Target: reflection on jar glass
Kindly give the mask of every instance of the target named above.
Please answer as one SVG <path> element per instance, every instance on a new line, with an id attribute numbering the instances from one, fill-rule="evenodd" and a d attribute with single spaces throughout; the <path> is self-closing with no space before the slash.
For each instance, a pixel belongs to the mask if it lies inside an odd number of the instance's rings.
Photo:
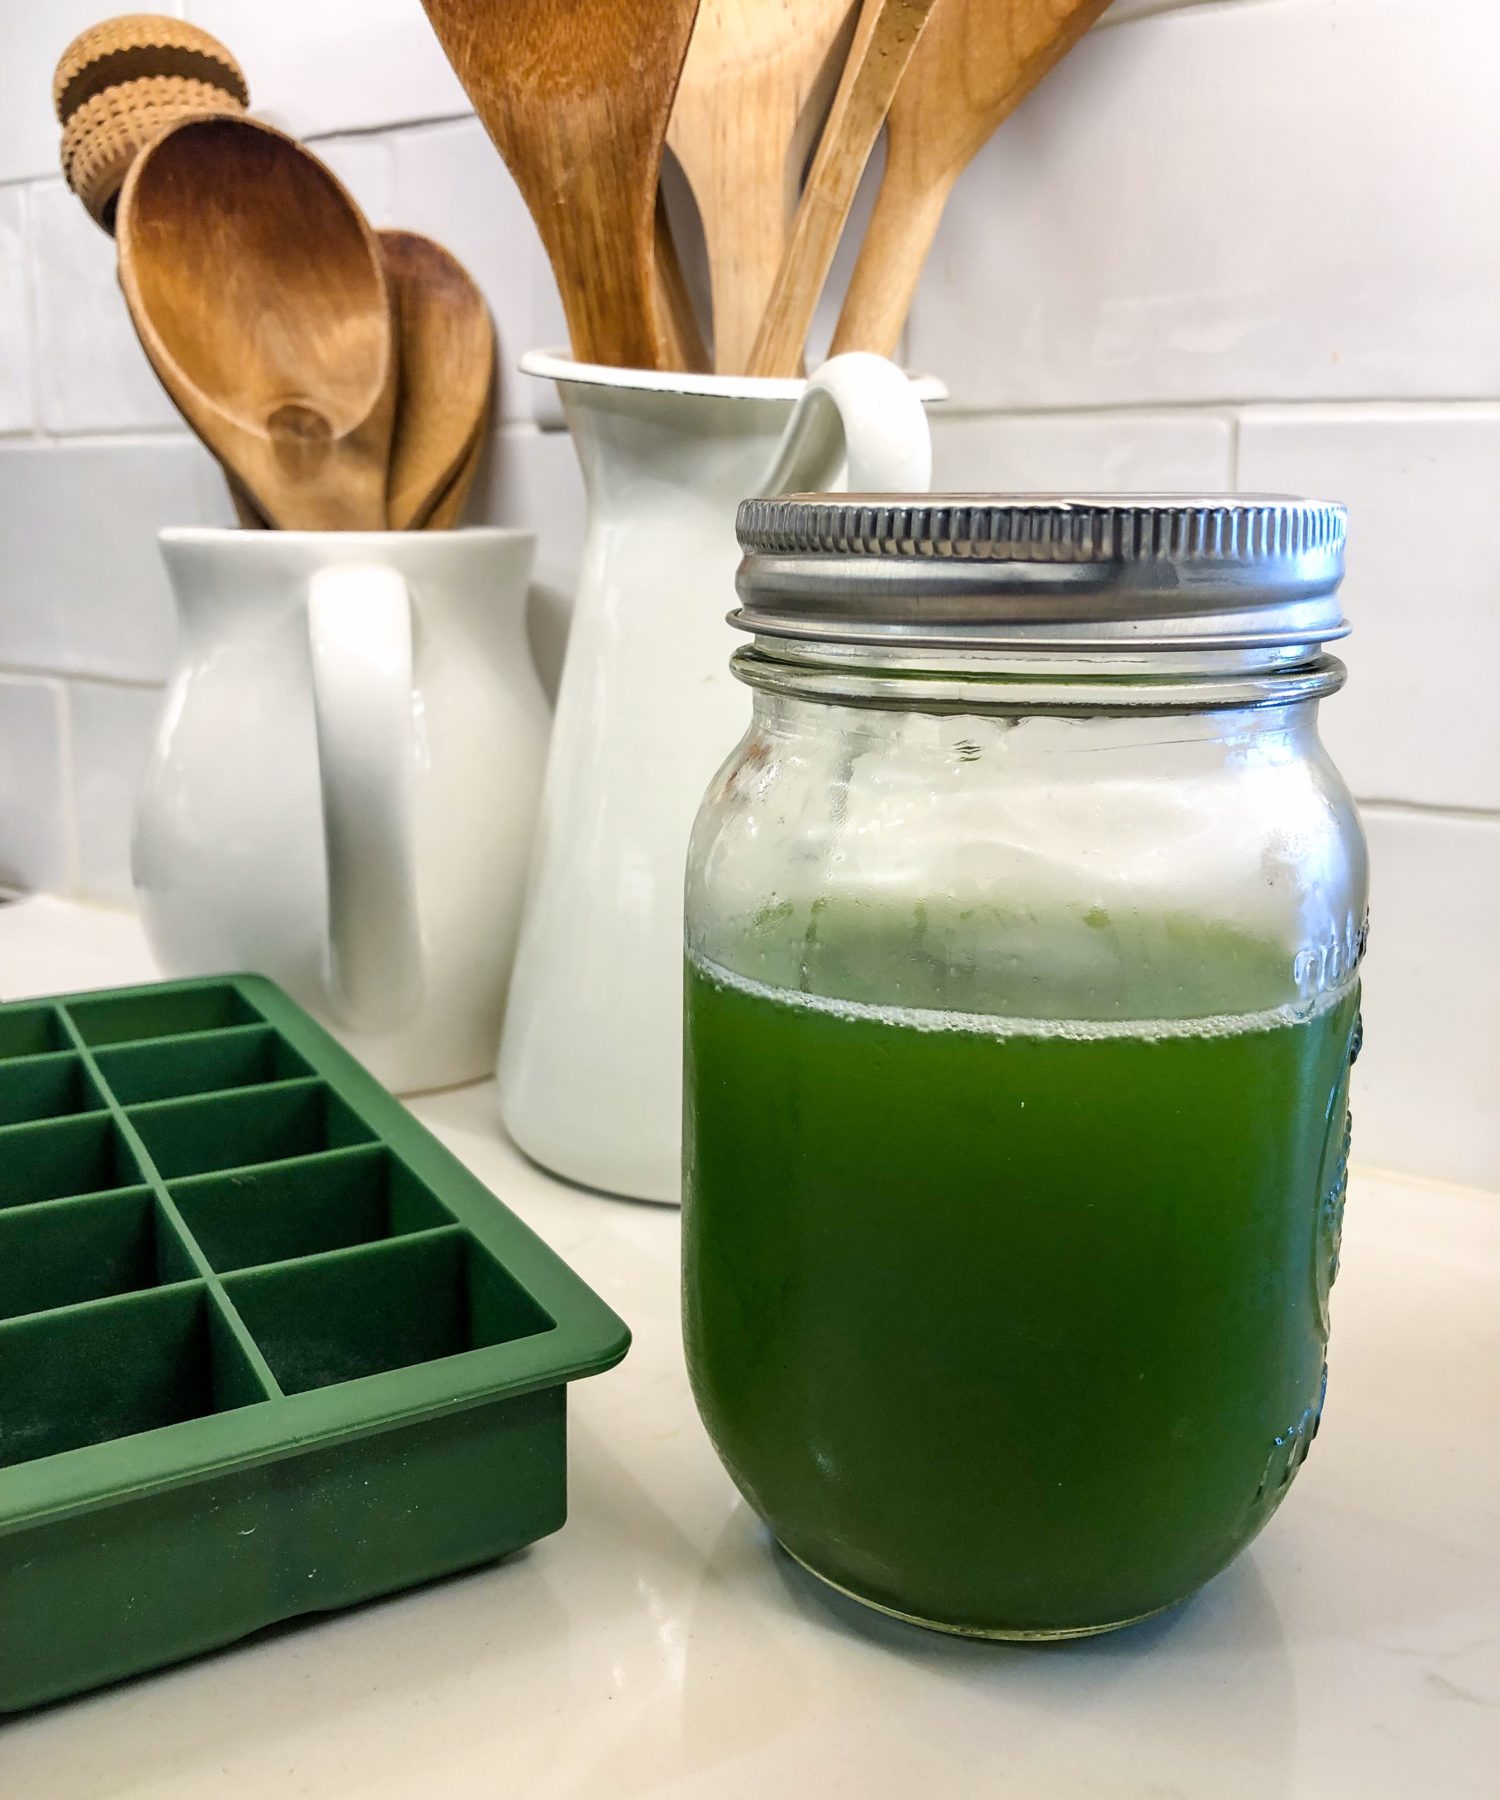
<path id="1" fill-rule="evenodd" d="M 1175 1604 L 1227 1564 L 1277 1506 L 1317 1427 L 1346 1153 L 1347 1085 L 1364 929 L 1367 860 L 1352 800 L 1317 738 L 1317 705 L 1344 677 L 1323 646 L 1342 633 L 1343 512 L 1285 500 L 811 498 L 743 507 L 739 673 L 754 691 L 754 722 L 705 799 L 688 862 L 684 1330 L 698 1408 L 732 1477 L 793 1556 L 856 1598 L 922 1622 L 980 1635 L 1065 1636 L 1110 1628 Z"/>

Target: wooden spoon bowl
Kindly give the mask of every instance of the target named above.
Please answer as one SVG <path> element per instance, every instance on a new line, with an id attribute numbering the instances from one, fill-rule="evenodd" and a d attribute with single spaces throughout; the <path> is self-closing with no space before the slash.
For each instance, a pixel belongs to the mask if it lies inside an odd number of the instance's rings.
<path id="1" fill-rule="evenodd" d="M 117 222 L 121 281 L 141 342 L 175 403 L 270 523 L 284 529 L 382 529 L 386 521 L 386 483 L 396 385 L 391 299 L 378 242 L 347 192 L 327 168 L 288 136 L 249 118 L 189 119 L 171 128 L 136 158 L 121 193 Z"/>
<path id="2" fill-rule="evenodd" d="M 402 530 L 421 527 L 461 467 L 487 416 L 495 359 L 494 332 L 483 296 L 463 266 L 444 247 L 417 233 L 387 230 L 378 234 L 393 295 L 399 342 L 399 382 L 387 501 L 390 528 Z"/>

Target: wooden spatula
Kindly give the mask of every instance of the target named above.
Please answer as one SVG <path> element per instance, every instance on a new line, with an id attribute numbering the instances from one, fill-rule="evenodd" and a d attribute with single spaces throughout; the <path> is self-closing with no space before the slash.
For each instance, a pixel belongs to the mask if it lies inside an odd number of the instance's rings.
<path id="1" fill-rule="evenodd" d="M 386 230 L 378 234 L 393 298 L 397 330 L 399 382 L 387 497 L 387 517 L 392 530 L 419 528 L 461 464 L 487 410 L 495 359 L 494 332 L 483 296 L 467 272 L 447 250 L 430 239 L 414 233 Z"/>
<path id="2" fill-rule="evenodd" d="M 584 361 L 649 368 L 670 366 L 656 299 L 654 225 L 661 152 L 699 0 L 506 0 L 422 0 L 426 12 L 481 121 L 511 170 L 536 222 L 559 285 L 574 355 Z"/>
<path id="3" fill-rule="evenodd" d="M 378 242 L 351 198 L 328 169 L 287 135 L 245 117 L 225 117 L 181 121 L 137 155 L 121 190 L 116 223 L 120 278 L 138 335 L 169 396 L 269 525 L 285 529 L 383 529 L 396 379 L 390 295 Z"/>
<path id="4" fill-rule="evenodd" d="M 868 350 L 888 355 L 894 351 L 948 196 L 957 177 L 1000 124 L 1103 13 L 1109 0 L 938 0 L 892 102 L 887 121 L 887 154 L 882 183 L 841 314 L 831 350 Z"/>
<path id="5" fill-rule="evenodd" d="M 853 25 L 856 0 L 702 0 L 671 118 L 668 141 L 694 193 L 707 247 L 713 306 L 714 366 L 719 373 L 745 373 L 755 336 L 788 242 L 804 165 L 837 83 Z"/>
<path id="6" fill-rule="evenodd" d="M 897 88 L 936 0 L 864 0 L 848 59 L 796 213 L 791 237 L 753 347 L 750 372 L 762 376 L 788 376 L 800 369 L 806 336 L 862 173 Z"/>

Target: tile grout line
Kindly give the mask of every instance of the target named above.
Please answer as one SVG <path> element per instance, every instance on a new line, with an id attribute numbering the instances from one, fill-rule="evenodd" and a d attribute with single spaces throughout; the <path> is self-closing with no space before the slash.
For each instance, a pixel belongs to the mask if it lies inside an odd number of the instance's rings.
<path id="1" fill-rule="evenodd" d="M 1464 396 L 1409 396 L 1369 395 L 1336 397 L 1320 396 L 1290 398 L 1231 396 L 1188 399 L 1145 399 L 1038 406 L 996 404 L 972 405 L 951 401 L 935 402 L 932 414 L 933 422 L 1026 419 L 1172 418 L 1239 417 L 1258 412 L 1295 415 L 1310 411 L 1349 414 L 1357 421 L 1362 411 L 1431 412 L 1483 420 L 1500 419 L 1500 394 Z M 1370 418 L 1372 427 L 1386 421 Z"/>
<path id="2" fill-rule="evenodd" d="M 1458 822 L 1473 822 L 1500 825 L 1500 808 L 1489 808 L 1458 803 L 1413 801 L 1386 797 L 1365 798 L 1355 795 L 1356 803 L 1362 811 L 1380 811 L 1391 815 Z"/>
<path id="3" fill-rule="evenodd" d="M 71 670 L 45 665 L 0 662 L 0 679 L 82 685 L 124 693 L 162 693 L 169 679 L 165 674 L 159 678 L 140 678 L 113 675 L 106 672 Z"/>
<path id="4" fill-rule="evenodd" d="M 41 323 L 39 298 L 37 224 L 31 191 L 29 185 L 21 190 L 22 238 L 22 282 L 28 364 L 28 383 L 30 412 L 29 437 L 35 439 L 41 431 L 43 410 Z"/>
<path id="5" fill-rule="evenodd" d="M 1177 12 L 1230 12 L 1268 4 L 1281 4 L 1283 0 L 1157 0 L 1157 3 L 1137 12 L 1115 18 L 1106 13 L 1094 29 L 1121 29 Z"/>
<path id="6" fill-rule="evenodd" d="M 69 897 L 80 897 L 83 889 L 82 843 L 77 798 L 76 765 L 72 706 L 66 684 L 59 682 L 55 686 L 54 711 L 59 743 L 59 760 L 62 792 L 61 801 Z"/>

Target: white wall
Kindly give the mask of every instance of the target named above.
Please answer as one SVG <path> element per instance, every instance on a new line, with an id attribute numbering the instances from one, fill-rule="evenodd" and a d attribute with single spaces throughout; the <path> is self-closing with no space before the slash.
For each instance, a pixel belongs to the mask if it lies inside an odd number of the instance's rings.
<path id="1" fill-rule="evenodd" d="M 1357 1129 L 1361 1159 L 1500 1187 L 1500 968 L 1493 937 L 1500 859 L 1500 121 L 1487 74 L 1500 64 L 1500 7 L 1478 0 L 1117 0 L 1101 26 L 994 141 L 957 190 L 909 327 L 908 360 L 947 377 L 954 402 L 937 427 L 940 487 L 1285 489 L 1346 498 L 1352 506 L 1350 689 L 1325 710 L 1326 735 L 1363 801 L 1377 862 L 1367 1026 Z M 6 54 L 0 60 L 0 878 L 124 902 L 128 805 L 171 649 L 170 611 L 152 540 L 159 524 L 229 520 L 214 470 L 155 387 L 114 288 L 111 247 L 58 179 L 48 77 L 61 44 L 108 7 L 99 0 L 0 0 Z M 246 67 L 258 111 L 318 144 L 375 220 L 437 235 L 468 263 L 490 297 L 507 369 L 527 346 L 561 340 L 560 313 L 526 214 L 433 41 L 417 0 L 186 0 L 177 8 L 223 37 Z M 550 393 L 507 373 L 494 442 L 470 517 L 539 526 L 543 578 L 565 588 L 577 550 L 578 482 Z"/>

